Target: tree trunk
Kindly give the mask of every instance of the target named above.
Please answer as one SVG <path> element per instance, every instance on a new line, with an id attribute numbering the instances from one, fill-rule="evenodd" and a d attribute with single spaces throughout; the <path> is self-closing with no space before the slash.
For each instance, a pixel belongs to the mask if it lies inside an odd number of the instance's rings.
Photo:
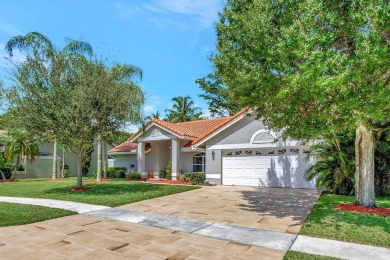
<path id="1" fill-rule="evenodd" d="M 61 172 L 61 176 L 64 177 L 65 177 L 65 149 L 62 149 L 62 164 L 61 168 L 62 168 Z"/>
<path id="2" fill-rule="evenodd" d="M 54 140 L 53 157 L 53 167 L 52 176 L 52 180 L 56 180 L 57 178 L 57 139 Z"/>
<path id="3" fill-rule="evenodd" d="M 82 187 L 82 169 L 83 153 L 82 148 L 83 150 L 83 146 L 82 144 L 78 144 L 77 157 L 77 187 L 80 188 Z"/>
<path id="4" fill-rule="evenodd" d="M 101 137 L 102 136 L 98 135 L 97 140 L 97 150 L 98 148 L 97 155 L 97 181 L 101 181 L 102 179 L 102 168 L 101 170 L 102 162 L 102 142 Z"/>
<path id="5" fill-rule="evenodd" d="M 374 131 L 360 124 L 356 130 L 355 152 L 356 160 L 355 194 L 356 193 L 356 205 L 362 205 L 367 208 L 372 208 L 377 206 L 375 198 L 374 166 L 375 144 L 375 135 Z"/>
<path id="6" fill-rule="evenodd" d="M 6 179 L 4 174 L 0 169 L 1 176 L 2 174 L 2 178 L 5 182 Z"/>
<path id="7" fill-rule="evenodd" d="M 10 178 L 10 180 L 13 180 L 18 167 L 20 162 L 20 158 L 18 154 L 17 158 L 16 165 L 14 169 L 14 172 L 13 170 Z"/>
<path id="8" fill-rule="evenodd" d="M 102 146 L 103 153 L 102 151 L 103 155 L 102 167 L 103 169 L 103 176 L 106 180 L 107 178 L 107 167 L 108 163 L 107 158 L 107 150 L 106 143 L 103 142 L 103 148 Z"/>

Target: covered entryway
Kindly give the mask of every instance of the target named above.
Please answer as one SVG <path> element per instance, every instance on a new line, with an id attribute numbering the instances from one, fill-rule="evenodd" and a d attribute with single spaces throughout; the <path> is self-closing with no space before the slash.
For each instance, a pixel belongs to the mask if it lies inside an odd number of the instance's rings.
<path id="1" fill-rule="evenodd" d="M 302 147 L 292 147 L 288 148 L 251 149 L 225 150 L 223 154 L 222 167 L 222 185 L 239 185 L 250 186 L 273 187 L 304 188 L 315 188 L 313 183 L 306 181 L 304 174 L 306 169 L 311 165 L 310 161 L 305 160 L 305 155 L 306 149 Z"/>

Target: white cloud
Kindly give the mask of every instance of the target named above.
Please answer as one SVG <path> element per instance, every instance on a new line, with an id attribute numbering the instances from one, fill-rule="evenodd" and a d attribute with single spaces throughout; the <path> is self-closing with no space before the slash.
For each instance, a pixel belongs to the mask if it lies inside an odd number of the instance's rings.
<path id="1" fill-rule="evenodd" d="M 172 25 L 180 29 L 196 28 L 197 29 L 210 28 L 218 18 L 218 12 L 222 6 L 222 0 L 206 0 L 208 1 L 200 0 L 151 0 L 150 2 L 139 5 L 128 5 L 121 2 L 115 2 L 114 6 L 118 11 L 118 15 L 122 18 L 127 19 L 137 15 L 150 15 L 149 20 L 160 28 L 166 25 Z M 185 15 L 187 19 L 183 20 L 175 20 L 176 17 L 172 17 L 172 14 Z"/>
<path id="2" fill-rule="evenodd" d="M 163 104 L 163 102 L 161 98 L 158 96 L 156 95 L 146 96 L 146 101 L 147 101 L 144 107 L 144 113 L 147 114 L 154 113 L 157 111 L 163 112 L 161 108 Z"/>
<path id="3" fill-rule="evenodd" d="M 8 35 L 13 37 L 14 36 L 21 35 L 22 33 L 22 31 L 18 29 L 18 28 L 3 20 L 0 20 L 0 30 Z"/>
<path id="4" fill-rule="evenodd" d="M 156 110 L 156 106 L 152 105 L 145 105 L 144 108 L 144 112 L 147 113 L 152 113 L 156 112 L 157 108 Z"/>
<path id="5" fill-rule="evenodd" d="M 118 15 L 123 19 L 127 19 L 133 16 L 143 14 L 143 11 L 141 7 L 137 6 L 128 6 L 120 2 L 115 2 L 114 5 L 118 12 Z"/>
<path id="6" fill-rule="evenodd" d="M 212 26 L 215 21 L 217 20 L 218 16 L 218 12 L 220 9 L 222 4 L 220 0 L 206 0 L 208 1 L 200 0 L 155 0 L 154 3 L 155 7 L 160 7 L 171 12 L 189 15 L 193 15 L 197 16 L 204 27 L 208 27 Z"/>
<path id="7" fill-rule="evenodd" d="M 0 42 L 0 67 L 7 68 L 12 66 L 12 62 L 16 62 L 17 63 L 25 61 L 26 58 L 25 55 L 20 52 L 21 51 L 15 50 L 13 51 L 13 55 L 11 59 L 10 58 L 8 54 L 5 50 L 5 43 Z"/>

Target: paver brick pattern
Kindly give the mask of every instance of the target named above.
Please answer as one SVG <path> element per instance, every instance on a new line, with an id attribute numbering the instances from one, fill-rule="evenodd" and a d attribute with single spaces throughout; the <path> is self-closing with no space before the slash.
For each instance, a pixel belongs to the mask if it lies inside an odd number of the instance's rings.
<path id="1" fill-rule="evenodd" d="M 75 215 L 27 225 L 2 228 L 0 230 L 0 259 L 111 259 L 230 259 L 282 259 L 284 253 L 279 251 L 245 245 L 164 229 L 83 215 Z"/>
<path id="2" fill-rule="evenodd" d="M 215 222 L 289 233 L 298 234 L 302 224 L 317 200 L 319 196 L 316 190 L 269 188 L 246 187 L 240 186 L 216 186 L 214 187 L 204 187 L 200 189 L 139 202 L 121 206 L 121 208 L 155 213 L 158 214 L 176 216 Z"/>

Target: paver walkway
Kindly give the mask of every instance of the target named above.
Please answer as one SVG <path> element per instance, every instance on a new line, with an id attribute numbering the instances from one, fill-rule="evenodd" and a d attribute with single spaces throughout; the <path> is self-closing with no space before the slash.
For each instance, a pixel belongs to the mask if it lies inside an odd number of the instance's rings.
<path id="1" fill-rule="evenodd" d="M 80 214 L 89 212 L 94 211 L 106 209 L 111 208 L 105 206 L 95 205 L 84 203 L 75 202 L 49 199 L 26 198 L 18 197 L 12 197 L 0 196 L 0 202 L 5 202 L 23 204 L 33 205 L 40 206 L 44 206 L 48 207 L 68 210 L 76 212 Z"/>

